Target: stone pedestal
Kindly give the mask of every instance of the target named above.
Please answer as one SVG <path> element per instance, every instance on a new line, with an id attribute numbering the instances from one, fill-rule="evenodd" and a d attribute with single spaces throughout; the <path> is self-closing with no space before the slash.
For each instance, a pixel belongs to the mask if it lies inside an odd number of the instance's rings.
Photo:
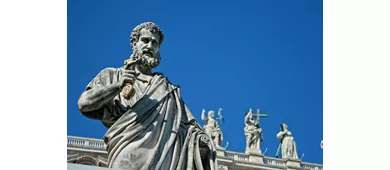
<path id="1" fill-rule="evenodd" d="M 254 162 L 262 164 L 264 164 L 263 160 L 264 156 L 260 153 L 260 151 L 248 151 L 245 153 L 249 155 L 249 160 L 250 162 Z"/>
<path id="2" fill-rule="evenodd" d="M 293 169 L 295 167 L 300 168 L 301 166 L 301 161 L 298 159 L 290 158 L 286 158 L 288 159 L 285 159 L 287 167 L 290 169 L 292 168 Z"/>

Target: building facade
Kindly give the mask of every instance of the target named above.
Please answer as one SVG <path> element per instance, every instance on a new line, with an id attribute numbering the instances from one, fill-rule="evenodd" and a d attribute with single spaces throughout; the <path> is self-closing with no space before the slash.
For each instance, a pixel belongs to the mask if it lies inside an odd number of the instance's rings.
<path id="1" fill-rule="evenodd" d="M 261 155 L 254 155 L 242 153 L 227 151 L 228 150 L 219 149 L 217 152 L 217 156 L 218 166 L 219 170 L 287 170 L 323 170 L 323 165 L 303 162 L 295 160 L 288 160 L 269 157 Z M 103 140 L 88 138 L 68 136 L 67 141 L 67 162 L 74 164 L 81 164 L 93 166 L 104 167 L 108 167 L 107 160 L 107 153 L 105 148 L 106 146 Z"/>

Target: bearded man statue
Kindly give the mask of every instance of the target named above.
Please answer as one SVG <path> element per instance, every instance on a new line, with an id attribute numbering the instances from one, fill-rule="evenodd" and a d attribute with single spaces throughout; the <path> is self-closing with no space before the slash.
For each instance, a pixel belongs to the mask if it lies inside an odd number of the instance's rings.
<path id="1" fill-rule="evenodd" d="M 125 60 L 125 66 L 118 68 L 105 68 L 88 84 L 85 90 L 81 95 L 78 102 L 78 107 L 82 114 L 89 118 L 100 120 L 108 129 L 104 137 L 104 141 L 107 145 L 108 159 L 108 167 L 126 170 L 149 170 L 153 169 L 164 170 L 180 170 L 184 169 L 197 170 L 218 170 L 214 142 L 205 134 L 193 115 L 187 107 L 181 96 L 180 87 L 171 83 L 162 73 L 156 73 L 151 70 L 159 65 L 161 59 L 159 50 L 164 38 L 163 33 L 155 23 L 147 22 L 135 27 L 131 33 L 131 45 L 133 53 L 129 60 Z"/>

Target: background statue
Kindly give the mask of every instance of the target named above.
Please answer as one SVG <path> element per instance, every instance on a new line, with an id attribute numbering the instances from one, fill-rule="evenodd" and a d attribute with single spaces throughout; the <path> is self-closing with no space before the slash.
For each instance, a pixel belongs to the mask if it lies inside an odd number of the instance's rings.
<path id="1" fill-rule="evenodd" d="M 222 132 L 218 123 L 215 119 L 214 117 L 215 112 L 212 110 L 211 109 L 208 113 L 208 115 L 206 118 L 205 113 L 206 112 L 203 108 L 202 113 L 202 120 L 206 121 L 205 122 L 204 128 L 207 135 L 208 134 L 213 140 L 217 147 L 221 147 L 223 140 L 223 136 Z M 221 116 L 222 109 L 219 109 L 218 114 L 219 115 Z"/>
<path id="2" fill-rule="evenodd" d="M 289 158 L 298 159 L 296 144 L 291 132 L 288 130 L 288 126 L 285 124 L 281 124 L 281 131 L 277 134 L 277 138 L 280 139 L 280 143 L 277 154 L 276 156 L 278 157 L 280 150 L 282 154 L 282 158 Z"/>
<path id="3" fill-rule="evenodd" d="M 155 73 L 151 70 L 158 66 L 161 60 L 159 50 L 164 38 L 163 33 L 155 23 L 147 22 L 136 26 L 131 33 L 131 46 L 133 53 L 129 60 L 125 60 L 125 66 L 118 68 L 105 68 L 89 83 L 79 99 L 78 106 L 82 114 L 93 119 L 101 120 L 108 130 L 104 137 L 104 141 L 107 146 L 109 168 L 134 170 L 155 169 L 173 169 L 177 170 L 188 169 L 203 169 L 216 170 L 217 166 L 215 150 L 215 144 L 202 129 L 182 99 L 179 86 L 174 85 L 161 73 Z"/>
<path id="4" fill-rule="evenodd" d="M 245 126 L 244 130 L 246 138 L 246 149 L 245 153 L 251 153 L 249 152 L 259 153 L 261 154 L 260 146 L 260 142 L 263 142 L 262 129 L 260 128 L 259 121 L 253 120 L 253 113 L 252 109 L 250 109 L 245 118 Z"/>

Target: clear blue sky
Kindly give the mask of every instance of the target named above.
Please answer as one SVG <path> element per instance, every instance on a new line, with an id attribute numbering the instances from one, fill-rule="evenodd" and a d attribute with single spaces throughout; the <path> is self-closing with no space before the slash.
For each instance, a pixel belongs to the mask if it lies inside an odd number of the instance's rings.
<path id="1" fill-rule="evenodd" d="M 261 112 L 269 114 L 268 118 L 262 119 L 261 123 L 264 133 L 264 140 L 261 145 L 263 151 L 267 148 L 266 156 L 274 156 L 280 141 L 276 137 L 281 122 L 286 123 L 296 139 L 299 157 L 304 153 L 303 162 L 323 163 L 323 158 L 320 143 L 323 138 L 323 103 L 322 20 L 322 0 L 271 0 L 230 2 L 226 1 L 194 1 L 190 2 L 180 1 L 144 1 L 68 0 L 68 57 L 67 110 L 68 114 L 67 127 L 68 135 L 98 138 L 102 139 L 107 129 L 98 121 L 83 117 L 76 107 L 78 98 L 90 80 L 106 67 L 120 67 L 130 55 L 129 36 L 132 29 L 142 22 L 151 21 L 157 23 L 164 32 L 165 38 L 160 50 L 162 59 L 161 65 L 154 71 L 163 72 L 173 83 L 181 86 L 183 98 L 201 125 L 205 124 L 200 118 L 202 108 L 218 110 L 222 106 L 226 124 L 221 125 L 224 135 L 224 145 L 229 142 L 228 150 L 239 152 L 245 151 L 244 117 L 249 108 L 260 108 Z"/>

